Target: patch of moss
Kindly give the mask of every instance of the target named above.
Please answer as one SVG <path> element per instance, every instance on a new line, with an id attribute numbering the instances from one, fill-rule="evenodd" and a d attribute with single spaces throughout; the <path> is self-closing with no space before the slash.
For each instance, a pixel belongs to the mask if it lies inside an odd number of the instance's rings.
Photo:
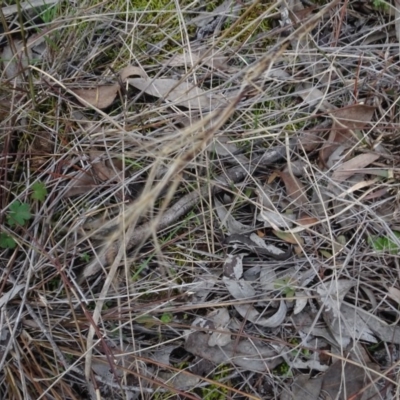
<path id="1" fill-rule="evenodd" d="M 223 400 L 227 399 L 228 389 L 222 387 L 217 383 L 201 389 L 202 397 L 203 400 Z M 216 372 L 212 378 L 214 381 L 219 382 L 228 376 L 230 372 L 230 367 L 227 365 L 220 365 L 216 370 Z M 229 382 L 225 382 L 223 383 L 229 386 Z"/>

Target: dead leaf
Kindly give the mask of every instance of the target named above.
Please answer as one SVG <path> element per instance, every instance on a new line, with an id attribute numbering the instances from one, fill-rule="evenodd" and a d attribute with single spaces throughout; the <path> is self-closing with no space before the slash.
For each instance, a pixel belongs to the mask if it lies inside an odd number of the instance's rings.
<path id="1" fill-rule="evenodd" d="M 116 162 L 112 159 L 108 160 L 103 160 L 99 154 L 99 153 L 94 151 L 90 151 L 90 158 L 92 165 L 93 171 L 96 175 L 101 181 L 114 181 L 120 179 L 120 175 L 121 171 L 118 167 Z"/>
<path id="2" fill-rule="evenodd" d="M 278 356 L 277 352 L 271 347 L 256 339 L 245 339 L 241 340 L 237 343 L 234 341 L 224 346 L 218 347 L 209 347 L 208 342 L 209 338 L 208 334 L 200 332 L 195 332 L 188 335 L 185 345 L 185 350 L 197 356 L 213 362 L 214 364 L 231 363 L 244 368 L 248 371 L 263 372 L 269 371 L 277 366 L 282 362 L 282 358 Z"/>
<path id="3" fill-rule="evenodd" d="M 207 92 L 188 82 L 180 82 L 177 80 L 166 78 L 151 79 L 139 78 L 127 79 L 128 83 L 138 89 L 150 95 L 161 98 L 175 105 L 178 105 L 193 109 L 214 109 L 226 104 L 226 101 L 220 96 L 214 93 Z"/>
<path id="4" fill-rule="evenodd" d="M 318 400 L 322 385 L 323 376 L 319 376 L 311 380 L 308 375 L 299 375 L 294 381 L 292 385 L 292 398 L 298 400 Z"/>
<path id="5" fill-rule="evenodd" d="M 375 364 L 367 363 L 368 371 L 364 366 L 359 366 L 344 360 L 338 360 L 326 371 L 323 377 L 322 390 L 326 392 L 330 397 L 330 399 L 345 400 L 349 399 L 356 400 L 361 398 L 361 391 L 366 385 L 368 381 L 378 378 L 378 374 L 373 374 L 374 369 L 378 371 L 380 369 Z"/>
<path id="6" fill-rule="evenodd" d="M 306 226 L 310 225 L 314 225 L 318 223 L 320 220 L 317 218 L 316 217 L 302 216 L 302 217 L 296 220 L 296 222 L 300 225 Z"/>
<path id="7" fill-rule="evenodd" d="M 139 76 L 143 78 L 148 78 L 147 74 L 146 73 L 142 68 L 130 65 L 129 65 L 125 67 L 119 72 L 119 73 L 122 83 L 125 83 L 127 79 L 128 78 L 132 76 Z"/>
<path id="8" fill-rule="evenodd" d="M 307 306 L 308 302 L 308 297 L 307 295 L 304 291 L 300 290 L 299 290 L 295 292 L 295 295 L 296 299 L 295 306 L 293 312 L 294 315 L 298 314 Z"/>
<path id="9" fill-rule="evenodd" d="M 292 199 L 295 204 L 299 206 L 303 206 L 309 203 L 304 187 L 300 180 L 293 175 L 288 172 L 281 171 L 279 174 L 280 177 L 283 181 L 285 185 L 287 194 L 290 199 Z"/>
<path id="10" fill-rule="evenodd" d="M 243 258 L 244 254 L 238 254 L 236 255 L 228 254 L 223 267 L 223 272 L 224 276 L 229 277 L 227 278 L 239 280 L 242 277 L 243 273 Z"/>
<path id="11" fill-rule="evenodd" d="M 92 189 L 96 187 L 97 185 L 93 175 L 89 171 L 85 171 L 80 173 L 76 176 L 72 177 L 68 185 L 68 188 L 64 195 L 65 198 L 87 193 Z"/>
<path id="12" fill-rule="evenodd" d="M 381 340 L 388 343 L 396 344 L 400 344 L 400 326 L 396 325 L 390 325 L 378 317 L 371 313 L 361 308 L 357 308 L 357 313 L 360 318 L 368 327 L 373 333 L 376 336 Z M 347 306 L 352 309 L 355 307 L 352 305 Z"/>
<path id="13" fill-rule="evenodd" d="M 221 225 L 226 227 L 229 235 L 237 234 L 241 234 L 253 231 L 253 228 L 247 225 L 245 225 L 236 220 L 220 201 L 216 198 L 214 198 L 217 214 L 221 222 Z"/>
<path id="14" fill-rule="evenodd" d="M 355 142 L 354 131 L 362 129 L 371 121 L 375 110 L 375 107 L 364 105 L 366 104 L 357 104 L 339 109 L 331 113 L 331 115 L 334 120 L 327 144 L 320 150 L 319 157 L 320 160 L 325 166 L 330 156 L 340 144 L 348 146 Z"/>
<path id="15" fill-rule="evenodd" d="M 335 106 L 331 105 L 326 99 L 325 101 L 326 94 L 320 90 L 314 87 L 310 84 L 301 84 L 296 87 L 297 93 L 304 101 L 306 103 L 311 106 L 319 106 L 316 108 L 320 111 L 325 112 L 335 109 Z"/>
<path id="16" fill-rule="evenodd" d="M 318 134 L 315 128 L 312 132 L 311 130 L 307 131 L 303 131 L 299 134 L 298 143 L 298 149 L 302 149 L 306 152 L 310 152 L 316 149 L 323 141 L 323 140 L 319 133 Z"/>
<path id="17" fill-rule="evenodd" d="M 218 276 L 205 276 L 201 275 L 197 276 L 191 286 L 188 295 L 192 295 L 192 299 L 191 303 L 196 304 L 203 303 L 209 295 L 214 287 L 218 281 Z"/>
<path id="18" fill-rule="evenodd" d="M 357 156 L 342 164 L 334 171 L 331 178 L 337 182 L 341 182 L 347 179 L 356 173 L 356 170 L 360 168 L 364 168 L 378 159 L 380 156 L 379 154 L 369 153 L 365 153 Z"/>
<path id="19" fill-rule="evenodd" d="M 87 106 L 87 103 L 99 109 L 104 109 L 108 107 L 113 103 L 118 92 L 120 88 L 120 84 L 116 83 L 112 85 L 101 85 L 97 87 L 89 89 L 76 89 L 72 91 L 78 96 L 77 100 L 83 104 L 81 105 Z"/>
<path id="20" fill-rule="evenodd" d="M 390 287 L 388 290 L 388 293 L 389 297 L 396 301 L 399 305 L 400 303 L 400 290 L 394 287 Z"/>
<path id="21" fill-rule="evenodd" d="M 366 325 L 361 319 L 356 312 L 349 310 L 343 302 L 348 291 L 357 283 L 352 281 L 344 279 L 333 279 L 329 282 L 324 282 L 318 285 L 316 290 L 320 297 L 317 301 L 324 310 L 322 314 L 325 321 L 331 333 L 338 344 L 344 348 L 353 340 L 363 339 L 372 342 L 376 341 L 371 332 Z"/>
<path id="22" fill-rule="evenodd" d="M 215 331 L 211 332 L 211 335 L 207 344 L 211 347 L 216 346 L 224 346 L 231 342 L 232 342 L 231 332 L 228 327 L 231 320 L 228 310 L 225 308 L 221 308 L 215 311 L 214 311 L 207 315 L 207 318 L 212 320 L 214 324 Z"/>
<path id="23" fill-rule="evenodd" d="M 303 246 L 304 245 L 304 241 L 302 237 L 299 234 L 295 233 L 288 232 L 278 231 L 273 230 L 273 233 L 279 238 L 287 243 L 293 244 L 295 245 L 299 245 Z"/>
<path id="24" fill-rule="evenodd" d="M 77 99 L 82 105 L 87 106 L 87 103 L 101 110 L 106 108 L 110 106 L 114 101 L 120 88 L 120 83 L 115 83 L 111 85 L 100 85 L 96 87 L 92 88 L 84 89 L 76 89 L 72 91 L 78 96 Z M 130 65 L 124 68 L 120 72 L 120 78 L 122 83 L 125 83 L 129 76 L 137 75 L 142 77 L 147 78 L 146 74 L 141 68 Z"/>

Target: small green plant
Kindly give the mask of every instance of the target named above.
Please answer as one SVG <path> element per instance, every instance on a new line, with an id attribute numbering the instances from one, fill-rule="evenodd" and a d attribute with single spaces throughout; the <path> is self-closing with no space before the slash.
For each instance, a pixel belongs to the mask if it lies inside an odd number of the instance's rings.
<path id="1" fill-rule="evenodd" d="M 23 226 L 31 217 L 30 206 L 26 203 L 22 203 L 19 201 L 15 201 L 10 205 L 7 217 L 7 225 L 10 227 L 14 227 L 18 225 Z M 13 237 L 12 237 L 7 233 L 2 232 L 0 235 L 0 247 L 4 249 L 13 249 L 16 247 L 16 243 Z"/>
<path id="2" fill-rule="evenodd" d="M 168 323 L 172 322 L 173 318 L 173 314 L 171 313 L 163 313 L 163 314 L 160 319 L 162 323 Z"/>
<path id="3" fill-rule="evenodd" d="M 276 375 L 287 378 L 293 377 L 293 374 L 291 370 L 290 365 L 285 362 L 283 362 L 277 367 L 272 371 L 275 372 Z"/>
<path id="4" fill-rule="evenodd" d="M 82 261 L 83 261 L 88 263 L 90 260 L 90 255 L 87 253 L 83 253 L 80 257 Z"/>
<path id="5" fill-rule="evenodd" d="M 375 251 L 380 252 L 384 252 L 392 254 L 396 254 L 400 251 L 398 244 L 392 239 L 388 236 L 371 236 L 367 239 L 369 243 Z M 393 231 L 394 236 L 400 240 L 400 232 L 398 231 Z"/>
<path id="6" fill-rule="evenodd" d="M 20 201 L 15 201 L 10 205 L 9 209 L 10 207 L 7 217 L 7 222 L 10 227 L 15 227 L 13 226 L 19 225 L 23 226 L 27 220 L 28 221 L 32 217 L 29 204 L 25 203 L 21 203 Z"/>
<path id="7" fill-rule="evenodd" d="M 26 222 L 32 218 L 31 209 L 31 205 L 28 203 L 18 201 L 20 200 L 16 200 L 10 204 L 8 214 L 7 212 L 6 221 L 7 225 L 11 228 L 18 226 L 24 226 Z M 44 201 L 48 193 L 45 185 L 43 182 L 37 181 L 32 186 L 31 200 L 35 201 Z M 1 231 L 0 236 L 0 248 L 7 249 L 14 249 L 17 244 L 13 237 L 6 233 Z"/>
<path id="8" fill-rule="evenodd" d="M 16 247 L 16 243 L 14 239 L 9 235 L 6 233 L 2 232 L 1 234 L 0 232 L 0 248 L 7 249 L 13 249 Z"/>
<path id="9" fill-rule="evenodd" d="M 43 182 L 37 181 L 39 182 L 35 182 L 32 186 L 32 191 L 31 198 L 34 200 L 40 201 L 44 201 L 47 196 L 47 190 L 45 185 Z"/>
<path id="10" fill-rule="evenodd" d="M 378 10 L 387 11 L 389 10 L 389 6 L 385 1 L 381 0 L 373 0 L 372 3 L 375 9 L 376 8 Z"/>
<path id="11" fill-rule="evenodd" d="M 225 378 L 229 375 L 230 371 L 230 367 L 227 365 L 220 365 L 217 369 L 215 374 L 212 378 L 217 383 L 201 389 L 202 393 L 202 399 L 207 400 L 223 400 L 227 399 L 228 391 L 227 389 L 218 385 L 218 382 Z"/>
<path id="12" fill-rule="evenodd" d="M 285 277 L 287 278 L 277 279 L 274 284 L 275 289 L 280 290 L 281 290 L 283 294 L 287 297 L 294 297 L 295 295 L 295 288 L 291 285 L 294 283 L 291 279 L 290 277 Z"/>

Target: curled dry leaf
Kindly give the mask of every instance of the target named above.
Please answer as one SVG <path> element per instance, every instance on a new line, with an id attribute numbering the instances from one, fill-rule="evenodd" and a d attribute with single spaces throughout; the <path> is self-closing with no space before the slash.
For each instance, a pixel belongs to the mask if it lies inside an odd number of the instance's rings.
<path id="1" fill-rule="evenodd" d="M 293 225 L 293 221 L 296 217 L 292 214 L 282 214 L 278 212 L 273 202 L 267 192 L 267 188 L 265 185 L 263 189 L 257 189 L 256 192 L 258 196 L 258 202 L 259 214 L 256 220 L 264 222 L 264 227 L 283 228 L 289 228 Z"/>
<path id="2" fill-rule="evenodd" d="M 248 165 L 250 160 L 243 154 L 238 154 L 241 150 L 233 143 L 229 143 L 229 138 L 225 136 L 221 136 L 216 138 L 215 138 L 213 142 L 208 147 L 208 151 L 211 153 L 215 152 L 215 154 L 221 157 L 227 158 L 226 162 L 227 161 L 235 164 L 239 164 Z"/>
<path id="3" fill-rule="evenodd" d="M 216 364 L 227 363 L 231 363 L 244 368 L 249 371 L 264 372 L 273 369 L 281 363 L 282 359 L 273 348 L 255 339 L 250 340 L 246 339 L 241 340 L 237 343 L 234 341 L 224 346 L 218 347 L 209 347 L 208 342 L 209 338 L 208 334 L 200 332 L 194 332 L 187 337 L 185 345 L 185 350 L 199 357 L 201 357 Z"/>
<path id="4" fill-rule="evenodd" d="M 185 390 L 189 390 L 194 388 L 201 381 L 201 377 L 194 375 L 189 375 L 181 373 L 172 372 L 166 371 L 158 371 L 156 378 L 164 381 L 167 385 L 176 389 Z"/>
<path id="5" fill-rule="evenodd" d="M 70 197 L 87 193 L 92 189 L 98 187 L 99 181 L 106 182 L 117 181 L 120 177 L 121 170 L 119 160 L 105 160 L 101 158 L 102 153 L 100 152 L 90 151 L 90 160 L 92 163 L 92 169 L 88 171 L 83 171 L 72 177 L 68 185 L 68 190 L 65 192 L 64 197 Z"/>
<path id="6" fill-rule="evenodd" d="M 357 173 L 357 169 L 364 168 L 378 159 L 381 156 L 378 154 L 369 153 L 365 153 L 357 156 L 347 161 L 341 165 L 334 171 L 331 178 L 337 182 L 341 182 L 347 179 L 356 173 Z"/>
<path id="7" fill-rule="evenodd" d="M 242 257 L 233 256 L 229 256 L 224 266 L 224 272 L 223 281 L 231 296 L 238 300 L 248 300 L 253 298 L 256 296 L 256 292 L 251 283 L 242 279 L 235 278 L 242 275 Z M 266 327 L 277 327 L 283 322 L 286 316 L 287 308 L 285 302 L 281 300 L 280 306 L 277 312 L 268 318 L 263 317 L 252 305 L 244 304 L 235 304 L 234 306 L 238 313 L 244 318 L 258 325 Z"/>
<path id="8" fill-rule="evenodd" d="M 348 146 L 355 142 L 354 131 L 362 129 L 371 121 L 375 110 L 375 107 L 364 105 L 366 104 L 357 104 L 351 106 L 342 108 L 331 113 L 331 115 L 334 121 L 332 126 L 327 145 L 320 150 L 319 157 L 321 162 L 325 165 L 327 165 L 328 159 L 340 144 Z"/>
<path id="9" fill-rule="evenodd" d="M 382 341 L 389 343 L 396 344 L 400 344 L 400 327 L 397 325 L 390 325 L 381 319 L 369 312 L 360 308 L 357 308 L 357 315 L 359 316 L 363 323 L 365 323 L 375 336 L 379 338 Z M 352 309 L 355 307 L 352 305 L 347 306 Z"/>
<path id="10" fill-rule="evenodd" d="M 287 243 L 303 246 L 304 245 L 304 241 L 302 237 L 297 233 L 286 232 L 278 231 L 273 230 L 273 233 L 279 238 Z"/>
<path id="11" fill-rule="evenodd" d="M 257 217 L 257 220 L 264 222 L 264 227 L 280 228 L 284 228 L 288 229 L 293 226 L 293 222 L 297 217 L 293 214 L 281 214 L 277 212 L 273 211 L 265 210 L 261 210 Z"/>
<path id="12" fill-rule="evenodd" d="M 236 220 L 226 209 L 224 205 L 216 198 L 214 198 L 217 214 L 221 222 L 221 225 L 226 227 L 229 235 L 240 234 L 248 232 L 252 232 L 253 228 L 247 225 L 245 225 Z"/>
<path id="13" fill-rule="evenodd" d="M 194 281 L 190 289 L 189 294 L 192 295 L 192 303 L 194 304 L 203 303 L 206 299 L 217 282 L 219 277 L 215 276 L 211 276 L 205 277 L 201 276 L 197 276 Z"/>
<path id="14" fill-rule="evenodd" d="M 314 130 L 304 131 L 301 132 L 298 139 L 298 148 L 303 150 L 306 152 L 310 152 L 316 149 L 323 141 L 323 140 L 320 135 L 314 127 Z"/>
<path id="15" fill-rule="evenodd" d="M 243 261 L 242 261 L 244 254 L 240 254 L 234 255 L 228 254 L 228 255 L 224 263 L 223 272 L 224 270 L 224 276 L 225 276 L 231 279 L 237 279 L 237 280 L 241 278 L 243 274 Z"/>
<path id="16" fill-rule="evenodd" d="M 356 285 L 356 282 L 351 281 L 346 279 L 342 279 L 338 280 L 333 279 L 329 282 L 324 282 L 318 285 L 316 290 L 320 297 L 320 300 L 324 307 L 327 312 L 332 312 L 334 318 L 338 318 L 340 315 L 340 306 L 349 290 Z"/>
<path id="17" fill-rule="evenodd" d="M 294 315 L 299 314 L 306 306 L 308 302 L 308 298 L 307 293 L 301 290 L 299 290 L 295 292 L 295 294 L 296 300 L 294 309 L 293 311 Z"/>
<path id="18" fill-rule="evenodd" d="M 255 297 L 256 292 L 251 283 L 246 281 L 242 279 L 237 280 L 228 278 L 229 277 L 224 276 L 223 279 L 225 285 L 229 292 L 235 299 L 240 300 L 242 299 L 249 300 Z"/>
<path id="19" fill-rule="evenodd" d="M 88 193 L 89 191 L 97 186 L 93 175 L 88 171 L 84 171 L 72 177 L 68 184 L 68 188 L 64 194 L 65 199 L 66 198 L 82 194 Z"/>
<path id="20" fill-rule="evenodd" d="M 309 203 L 304 187 L 300 180 L 293 175 L 288 172 L 282 172 L 278 172 L 281 179 L 282 179 L 285 185 L 288 197 L 290 197 L 297 206 L 303 206 Z"/>
<path id="21" fill-rule="evenodd" d="M 212 332 L 208 342 L 209 347 L 218 346 L 224 346 L 232 341 L 231 334 L 232 334 L 229 329 L 228 326 L 231 319 L 228 310 L 225 308 L 221 308 L 208 314 L 207 318 L 211 319 L 214 324 L 215 331 Z"/>
<path id="22" fill-rule="evenodd" d="M 94 172 L 98 178 L 102 181 L 109 181 L 118 180 L 120 175 L 121 171 L 119 164 L 116 160 L 103 160 L 101 157 L 102 153 L 95 152 L 90 150 L 90 159 L 92 163 L 92 167 Z"/>
<path id="23" fill-rule="evenodd" d="M 262 317 L 262 314 L 257 311 L 253 306 L 249 305 L 235 305 L 235 308 L 240 315 L 245 319 L 257 325 L 264 327 L 271 328 L 275 328 L 281 325 L 284 321 L 286 317 L 287 311 L 287 307 L 285 301 L 280 301 L 278 310 L 270 317 Z"/>
<path id="24" fill-rule="evenodd" d="M 292 399 L 301 400 L 318 400 L 321 391 L 323 376 L 319 376 L 313 379 L 312 379 L 307 375 L 299 375 L 294 381 L 291 388 L 292 393 L 291 396 Z"/>
<path id="25" fill-rule="evenodd" d="M 301 84 L 296 87 L 298 95 L 304 100 L 304 102 L 311 106 L 319 106 L 316 108 L 323 112 L 329 111 L 334 109 L 335 107 L 326 100 L 325 101 L 326 94 L 317 88 L 313 88 L 311 84 Z"/>
<path id="26" fill-rule="evenodd" d="M 331 332 L 334 336 L 338 344 L 345 348 L 352 341 L 356 341 L 363 340 L 372 343 L 377 343 L 377 339 L 375 338 L 374 333 L 369 327 L 367 323 L 360 317 L 360 308 L 354 308 L 346 303 L 344 301 L 340 308 L 340 317 L 336 318 L 331 318 L 331 315 L 328 313 L 324 315 L 325 321 L 329 327 Z"/>
<path id="27" fill-rule="evenodd" d="M 264 251 L 261 253 L 266 254 L 276 259 L 281 260 L 285 260 L 289 258 L 291 254 L 291 250 L 285 251 L 271 244 L 266 244 L 264 240 L 256 234 L 252 233 L 250 236 L 250 240 L 259 248 Z"/>
<path id="28" fill-rule="evenodd" d="M 400 303 L 400 290 L 394 287 L 390 287 L 388 290 L 388 293 L 389 297 L 396 301 L 399 305 Z"/>
<path id="29" fill-rule="evenodd" d="M 214 93 L 204 91 L 193 84 L 188 82 L 179 82 L 178 80 L 166 78 L 151 79 L 141 78 L 127 79 L 128 83 L 138 89 L 150 95 L 161 98 L 172 104 L 182 106 L 193 109 L 214 109 L 222 106 L 226 104 L 224 98 Z"/>
<path id="30" fill-rule="evenodd" d="M 119 84 L 116 83 L 112 85 L 102 85 L 95 88 L 87 89 L 76 89 L 72 91 L 77 95 L 77 100 L 83 104 L 81 105 L 87 106 L 87 103 L 99 109 L 103 109 L 109 107 L 113 102 L 120 88 Z"/>
<path id="31" fill-rule="evenodd" d="M 368 362 L 367 369 L 361 365 L 357 365 L 349 362 L 339 360 L 332 364 L 323 376 L 322 390 L 326 392 L 330 399 L 344 400 L 351 399 L 359 399 L 358 395 L 362 389 L 366 386 L 366 381 L 373 382 L 380 375 L 378 366 Z M 374 370 L 378 372 L 374 374 Z"/>
<path id="32" fill-rule="evenodd" d="M 99 109 L 104 109 L 110 106 L 114 101 L 120 88 L 120 83 L 115 83 L 111 85 L 100 85 L 96 87 L 87 89 L 76 89 L 72 91 L 77 95 L 77 100 L 83 104 L 81 105 L 87 106 L 88 104 L 95 107 Z M 146 73 L 142 69 L 138 67 L 132 66 L 127 66 L 120 71 L 120 80 L 124 84 L 129 76 L 138 75 L 138 76 L 147 77 Z"/>

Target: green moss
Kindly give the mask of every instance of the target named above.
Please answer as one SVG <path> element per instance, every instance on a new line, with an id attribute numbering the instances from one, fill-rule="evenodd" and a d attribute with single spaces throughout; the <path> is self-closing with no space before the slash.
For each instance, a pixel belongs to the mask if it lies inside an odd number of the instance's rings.
<path id="1" fill-rule="evenodd" d="M 228 389 L 222 387 L 217 383 L 201 389 L 202 395 L 202 400 L 226 400 L 228 393 Z M 218 382 L 229 376 L 231 370 L 228 365 L 221 365 L 216 369 L 216 373 L 211 377 L 214 381 Z M 225 385 L 229 386 L 229 382 L 224 382 Z"/>

